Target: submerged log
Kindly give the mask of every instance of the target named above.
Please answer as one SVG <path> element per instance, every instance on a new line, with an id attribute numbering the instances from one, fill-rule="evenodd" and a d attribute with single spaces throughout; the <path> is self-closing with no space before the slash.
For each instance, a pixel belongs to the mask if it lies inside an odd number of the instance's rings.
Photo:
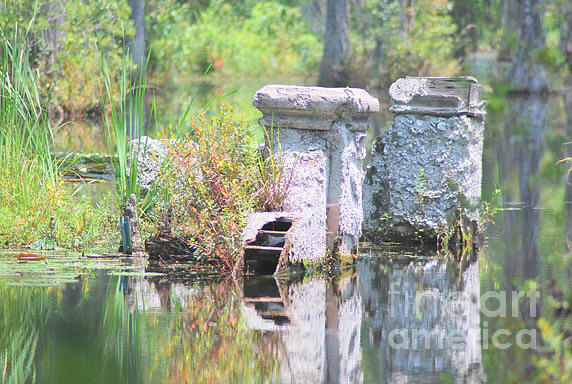
<path id="1" fill-rule="evenodd" d="M 188 262 L 197 260 L 196 253 L 196 248 L 191 244 L 185 240 L 166 233 L 160 233 L 162 232 L 148 238 L 145 242 L 145 249 L 149 256 L 149 260 L 153 260 L 165 262 L 176 261 L 183 261 Z"/>

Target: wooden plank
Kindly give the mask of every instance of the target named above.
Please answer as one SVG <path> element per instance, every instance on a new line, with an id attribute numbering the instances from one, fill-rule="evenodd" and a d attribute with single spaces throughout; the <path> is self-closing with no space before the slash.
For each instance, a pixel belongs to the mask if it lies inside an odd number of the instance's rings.
<path id="1" fill-rule="evenodd" d="M 255 250 L 260 251 L 277 252 L 281 252 L 283 248 L 284 247 L 272 247 L 266 246 L 248 245 L 244 245 L 243 248 L 245 250 Z"/>
<path id="2" fill-rule="evenodd" d="M 287 231 L 283 231 L 267 230 L 260 230 L 257 232 L 266 234 L 281 235 L 286 235 Z"/>
<path id="3" fill-rule="evenodd" d="M 283 303 L 282 299 L 279 297 L 264 297 L 246 298 L 246 297 L 242 299 L 247 303 L 266 302 L 270 302 Z"/>
<path id="4" fill-rule="evenodd" d="M 257 311 L 259 316 L 264 317 L 284 317 L 289 318 L 289 315 L 287 311 L 285 310 L 283 311 Z"/>

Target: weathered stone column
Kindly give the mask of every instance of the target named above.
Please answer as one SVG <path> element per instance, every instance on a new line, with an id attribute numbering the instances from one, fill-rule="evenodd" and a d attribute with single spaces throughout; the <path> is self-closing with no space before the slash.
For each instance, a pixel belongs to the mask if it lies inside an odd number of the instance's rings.
<path id="1" fill-rule="evenodd" d="M 269 140 L 268 146 L 281 160 L 285 182 L 289 182 L 289 191 L 282 210 L 299 214 L 302 219 L 295 222 L 291 230 L 289 257 L 289 262 L 317 261 L 324 257 L 328 251 L 338 250 L 344 255 L 353 252 L 361 235 L 363 218 L 362 197 L 363 172 L 362 163 L 365 156 L 365 135 L 370 126 L 368 117 L 379 110 L 379 102 L 362 89 L 306 87 L 279 85 L 268 85 L 259 90 L 254 97 L 254 104 L 264 115 L 258 122 L 267 129 Z"/>
<path id="2" fill-rule="evenodd" d="M 390 88 L 389 93 L 395 104 L 390 110 L 395 114 L 391 127 L 373 142 L 371 165 L 367 168 L 364 188 L 364 236 L 371 241 L 407 241 L 444 239 L 456 232 L 461 224 L 462 231 L 474 229 L 478 223 L 481 188 L 483 133 L 484 129 L 484 103 L 481 99 L 482 88 L 475 79 L 469 77 L 451 78 L 407 78 L 397 80 Z"/>

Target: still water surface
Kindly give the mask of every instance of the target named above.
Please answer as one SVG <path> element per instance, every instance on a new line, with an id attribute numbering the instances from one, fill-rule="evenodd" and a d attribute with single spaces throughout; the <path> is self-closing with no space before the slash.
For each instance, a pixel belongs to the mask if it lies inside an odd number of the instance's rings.
<path id="1" fill-rule="evenodd" d="M 461 267 L 438 256 L 388 248 L 363 250 L 357 265 L 333 276 L 299 275 L 287 280 L 268 277 L 181 282 L 175 273 L 160 276 L 145 274 L 145 266 L 130 260 L 105 260 L 77 254 L 49 254 L 46 261 L 16 262 L 13 252 L 0 255 L 0 376 L 7 382 L 81 383 L 170 382 L 294 382 L 298 383 L 337 382 L 360 383 L 525 382 L 539 372 L 534 360 L 545 344 L 538 329 L 539 318 L 553 319 L 553 292 L 570 292 L 572 269 L 566 240 L 572 241 L 572 185 L 567 183 L 564 167 L 555 165 L 556 161 L 572 154 L 572 148 L 563 144 L 572 138 L 572 94 L 549 98 L 513 98 L 488 115 L 484 157 L 483 198 L 490 199 L 496 187 L 502 190 L 494 202 L 500 209 L 487 231 L 487 242 L 474 261 Z M 512 292 L 522 296 L 513 307 Z M 506 291 L 506 307 L 499 306 Z"/>

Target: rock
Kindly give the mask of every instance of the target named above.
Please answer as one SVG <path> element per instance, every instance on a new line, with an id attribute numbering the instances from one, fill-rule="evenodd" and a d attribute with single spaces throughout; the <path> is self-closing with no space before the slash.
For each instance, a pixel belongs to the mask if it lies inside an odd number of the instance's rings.
<path id="1" fill-rule="evenodd" d="M 130 144 L 130 147 L 133 152 L 132 156 L 133 159 L 136 155 L 138 160 L 137 179 L 137 183 L 139 184 L 141 196 L 143 196 L 148 193 L 155 181 L 159 178 L 160 174 L 161 165 L 167 158 L 169 148 L 172 143 L 168 141 L 155 139 L 143 135 L 140 139 L 132 140 Z"/>

